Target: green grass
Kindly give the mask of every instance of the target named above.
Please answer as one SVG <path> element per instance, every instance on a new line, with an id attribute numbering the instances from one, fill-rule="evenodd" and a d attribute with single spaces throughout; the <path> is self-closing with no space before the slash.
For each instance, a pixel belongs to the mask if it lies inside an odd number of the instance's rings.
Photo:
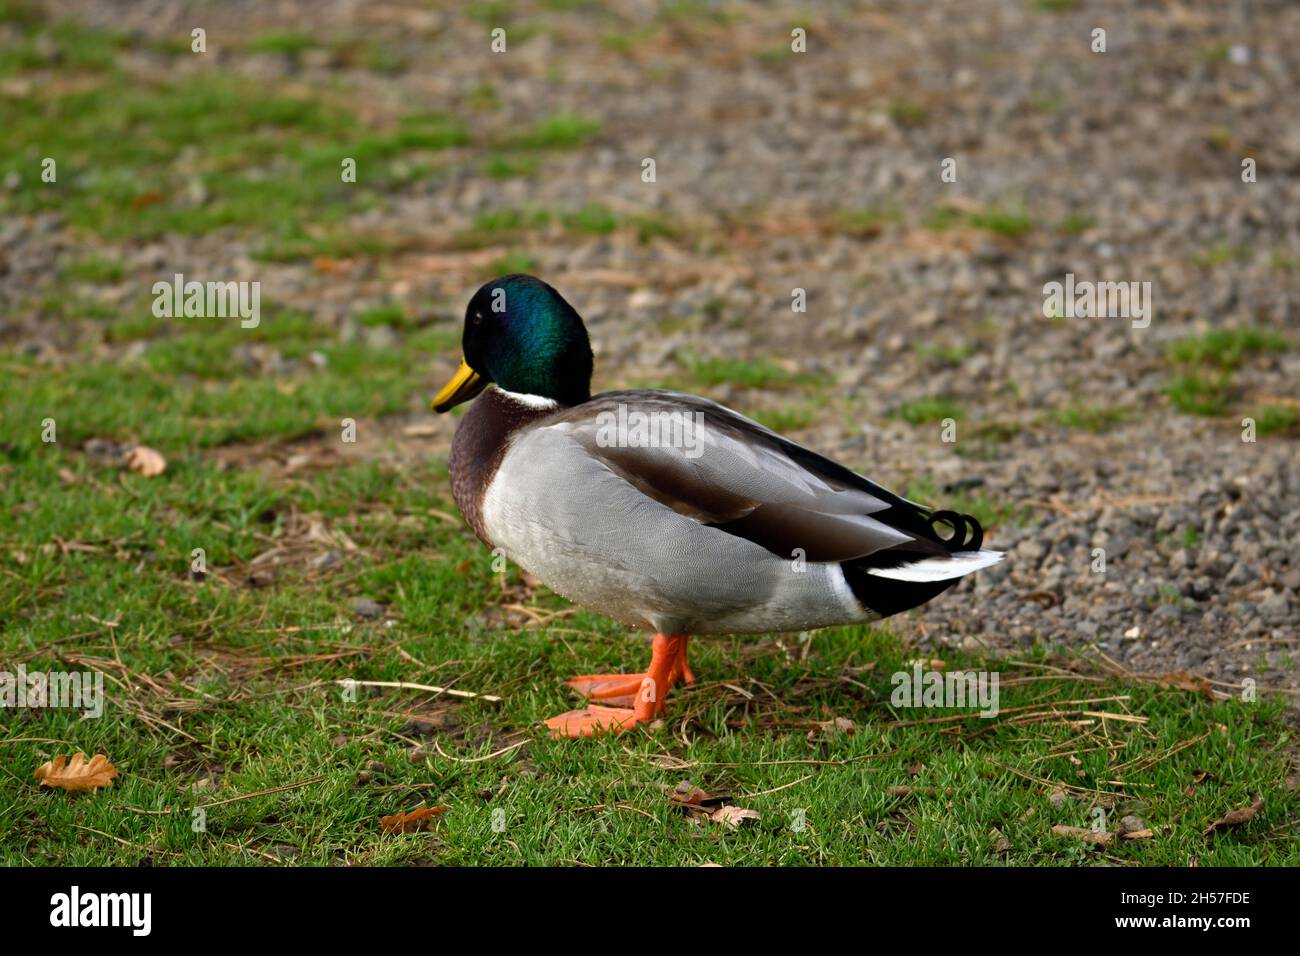
<path id="1" fill-rule="evenodd" d="M 473 228 L 476 233 L 491 237 L 503 234 L 510 235 L 527 230 L 548 226 L 554 217 L 547 209 L 526 209 L 504 208 L 482 212 L 475 217 Z"/>
<path id="2" fill-rule="evenodd" d="M 1220 41 L 1202 46 L 1198 52 L 1198 57 L 1202 62 L 1211 64 L 1227 62 L 1232 44 L 1225 41 Z"/>
<path id="3" fill-rule="evenodd" d="M 1095 219 L 1086 215 L 1071 212 L 1058 225 L 1058 229 L 1061 233 L 1072 236 L 1080 235 L 1095 225 Z"/>
<path id="4" fill-rule="evenodd" d="M 260 34 L 249 41 L 248 48 L 252 52 L 277 53 L 294 56 L 318 46 L 317 41 L 308 33 L 292 30 L 277 30 Z"/>
<path id="5" fill-rule="evenodd" d="M 1287 338 L 1272 329 L 1256 327 L 1243 327 L 1230 329 L 1213 329 L 1201 335 L 1187 337 L 1170 344 L 1166 356 L 1172 361 L 1215 368 L 1224 371 L 1232 371 L 1238 368 L 1247 357 L 1259 354 L 1284 352 L 1288 347 Z"/>
<path id="6" fill-rule="evenodd" d="M 468 131 L 458 120 L 441 114 L 415 113 L 384 130 L 365 127 L 348 110 L 297 93 L 281 92 L 230 75 L 198 74 L 151 86 L 112 78 L 90 88 L 44 96 L 35 102 L 0 98 L 0 121 L 11 147 L 0 160 L 0 175 L 17 174 L 24 185 L 17 191 L 0 193 L 0 213 L 12 215 L 54 209 L 76 227 L 109 239 L 150 239 L 166 233 L 201 234 L 227 225 L 256 230 L 266 243 L 282 249 L 298 246 L 298 255 L 322 254 L 312 243 L 333 229 L 341 231 L 348 212 L 385 200 L 389 188 L 420 167 L 412 161 L 470 143 Z M 39 158 L 56 156 L 60 174 L 57 184 L 39 183 Z M 176 173 L 176 155 L 198 143 L 204 144 L 187 175 Z M 344 159 L 356 161 L 357 183 L 343 183 L 341 173 Z M 189 198 L 196 184 L 204 197 L 199 203 Z"/>
<path id="7" fill-rule="evenodd" d="M 895 100 L 888 104 L 887 113 L 894 122 L 901 126 L 909 128 L 924 126 L 928 121 L 930 115 L 928 107 L 923 104 L 909 100 Z"/>
<path id="8" fill-rule="evenodd" d="M 786 386 L 810 381 L 809 377 L 788 370 L 765 358 L 746 359 L 734 358 L 686 356 L 684 361 L 690 380 L 698 386 L 712 387 L 727 384 L 752 388 L 766 388 Z"/>
<path id="9" fill-rule="evenodd" d="M 1166 350 L 1166 360 L 1178 370 L 1165 385 L 1165 392 L 1176 409 L 1187 414 L 1215 417 L 1224 416 L 1234 408 L 1234 375 L 1247 360 L 1262 355 L 1281 353 L 1292 347 L 1290 341 L 1280 333 L 1268 328 L 1249 326 L 1229 329 L 1213 329 L 1203 334 L 1185 337 L 1170 344 Z M 1262 434 L 1289 428 L 1290 408 L 1270 406 L 1261 411 L 1263 419 L 1257 422 L 1257 431 Z"/>
<path id="10" fill-rule="evenodd" d="M 1250 251 L 1246 247 L 1223 244 L 1219 244 L 1193 256 L 1193 262 L 1201 267 L 1210 268 L 1244 261 L 1249 258 Z"/>
<path id="11" fill-rule="evenodd" d="M 454 238 L 459 248 L 478 248 L 496 244 L 503 240 L 515 240 L 528 233 L 544 229 L 557 222 L 566 233 L 577 236 L 590 235 L 608 235 L 620 229 L 633 230 L 640 242 L 647 243 L 657 238 L 677 239 L 682 233 L 682 228 L 657 213 L 619 214 L 600 204 L 593 203 L 573 210 L 558 212 L 536 207 L 515 208 L 505 207 L 484 211 L 475 217 L 472 227 Z"/>
<path id="12" fill-rule="evenodd" d="M 750 416 L 763 425 L 779 434 L 806 428 L 817 419 L 818 409 L 810 405 L 801 405 L 792 407 L 755 410 Z"/>
<path id="13" fill-rule="evenodd" d="M 1251 416 L 1255 418 L 1257 435 L 1264 435 L 1281 432 L 1288 432 L 1296 429 L 1300 422 L 1300 410 L 1292 406 L 1276 405 L 1265 405 Z"/>
<path id="14" fill-rule="evenodd" d="M 531 177 L 537 174 L 540 164 L 534 156 L 515 156 L 503 153 L 495 153 L 485 159 L 483 165 L 483 171 L 489 176 L 496 179 L 504 179 L 518 177 Z"/>
<path id="15" fill-rule="evenodd" d="M 64 267 L 63 274 L 67 278 L 80 281 L 101 284 L 109 284 L 121 281 L 125 274 L 125 265 L 119 261 L 97 256 L 93 256 L 75 261 Z"/>
<path id="16" fill-rule="evenodd" d="M 1035 222 L 1024 210 L 1017 207 L 991 208 L 975 211 L 969 211 L 946 205 L 940 205 L 932 211 L 925 221 L 926 227 L 934 231 L 943 231 L 954 228 L 962 228 L 982 230 L 1013 239 L 1021 238 L 1036 228 Z"/>
<path id="17" fill-rule="evenodd" d="M 886 627 L 835 628 L 813 634 L 806 650 L 795 635 L 697 641 L 692 660 L 702 683 L 671 694 L 668 723 L 616 739 L 550 741 L 537 721 L 575 705 L 561 679 L 580 672 L 636 671 L 646 648 L 613 622 L 491 571 L 491 558 L 454 512 L 444 462 L 418 448 L 288 472 L 258 462 L 338 449 L 338 418 L 358 417 L 363 435 L 384 427 L 375 417 L 428 397 L 405 355 L 432 350 L 454 358 L 457 329 L 410 330 L 395 303 L 361 313 L 404 337 L 392 350 L 337 345 L 310 316 L 270 307 L 256 331 L 212 319 L 134 329 L 149 345 L 142 368 L 95 360 L 49 368 L 3 353 L 5 373 L 24 384 L 0 397 L 6 430 L 0 465 L 0 664 L 32 670 L 103 670 L 108 708 L 96 721 L 57 708 L 8 714 L 0 740 L 0 864 L 133 865 L 625 864 L 1172 865 L 1295 865 L 1300 859 L 1288 830 L 1287 751 L 1295 743 L 1279 702 L 1216 701 L 1154 685 L 1097 678 L 1087 663 L 1031 649 L 1020 665 L 945 653 L 948 668 L 999 669 L 1002 713 L 996 719 L 891 705 L 892 678 L 915 654 Z M 53 755 L 104 752 L 123 774 L 111 789 L 76 796 L 37 787 L 32 772 Z M 763 816 L 740 831 L 690 821 L 664 794 L 685 778 Z M 1157 836 L 1101 852 L 1050 832 L 1053 825 L 1090 826 L 1096 811 L 1140 814 Z M 90 436 L 148 443 L 168 456 L 168 471 L 150 480 L 86 457 L 79 445 Z M 975 490 L 940 495 L 928 481 L 911 482 L 909 497 L 977 515 L 995 541 L 999 524 L 1022 519 L 1017 505 Z M 323 349 L 327 365 L 264 380 L 229 355 L 250 340 L 292 355 Z M 501 703 L 374 687 L 346 700 L 338 680 L 432 683 L 502 697 Z M 697 363 L 703 380 L 790 381 L 779 365 Z M 448 807 L 428 833 L 383 834 L 378 818 L 424 805 Z M 1251 824 L 1207 840 L 1204 826 L 1259 795 L 1266 807 Z M 1138 720 L 1077 727 L 1068 711 L 1085 708 Z M 238 441 L 278 442 L 279 454 L 240 463 Z M 358 620 L 350 602 L 363 596 L 386 606 L 387 621 Z M 209 572 L 201 582 L 188 573 L 193 548 L 205 549 Z M 825 737 L 819 722 L 851 719 L 855 734 Z M 58 443 L 39 441 L 45 415 L 59 421 Z M 214 446 L 237 463 L 221 468 Z M 1209 766 L 1217 777 L 1192 783 Z"/>
<path id="18" fill-rule="evenodd" d="M 382 305 L 360 311 L 356 317 L 358 322 L 362 325 L 370 327 L 384 326 L 401 327 L 410 324 L 411 320 L 405 307 L 395 302 L 390 302 Z"/>
<path id="19" fill-rule="evenodd" d="M 864 238 L 871 238 L 883 231 L 886 226 L 897 223 L 900 217 L 896 210 L 884 211 L 874 209 L 854 209 L 838 211 L 832 219 L 832 225 L 836 230 L 847 234 Z"/>
<path id="20" fill-rule="evenodd" d="M 45 22 L 39 13 L 29 16 L 20 12 L 5 16 L 6 11 L 0 9 L 0 22 L 14 22 L 17 28 L 17 42 L 0 46 L 0 76 L 55 67 L 66 74 L 110 72 L 115 68 L 118 51 L 127 46 L 126 38 L 118 34 L 90 29 L 71 21 Z"/>
<path id="21" fill-rule="evenodd" d="M 955 400 L 945 396 L 928 396 L 921 398 L 902 402 L 892 411 L 893 415 L 913 425 L 936 424 L 948 418 L 960 421 L 963 416 L 963 410 Z"/>
<path id="22" fill-rule="evenodd" d="M 597 119 L 573 114 L 560 114 L 537 121 L 507 137 L 506 145 L 520 149 L 535 149 L 539 150 L 570 149 L 584 145 L 600 132 L 603 124 Z"/>
<path id="23" fill-rule="evenodd" d="M 1086 865 L 1111 861 L 1149 865 L 1295 865 L 1298 851 L 1287 833 L 1286 748 L 1295 742 L 1277 703 L 1216 702 L 1153 685 L 1076 679 L 1081 663 L 1030 654 L 1027 665 L 1000 665 L 1002 716 L 920 724 L 956 713 L 891 706 L 892 674 L 908 670 L 911 653 L 883 628 L 839 628 L 816 633 L 804 653 L 798 640 L 699 640 L 692 656 L 702 684 L 671 695 L 668 725 L 613 739 L 549 741 L 536 721 L 574 705 L 560 678 L 575 672 L 635 671 L 646 647 L 603 618 L 585 612 L 538 629 L 492 623 L 517 601 L 544 615 L 567 606 L 547 593 L 523 594 L 511 569 L 504 594 L 487 553 L 448 512 L 446 474 L 438 464 L 361 464 L 278 479 L 256 468 L 223 473 L 201 455 L 179 455 L 165 477 L 119 481 L 62 443 L 8 454 L 11 479 L 3 488 L 5 659 L 35 669 L 101 669 L 107 674 L 108 706 L 98 721 L 57 709 L 23 713 L 5 736 L 0 788 L 0 863 L 86 865 L 668 864 Z M 111 789 L 78 796 L 37 788 L 31 774 L 45 759 L 78 750 L 106 754 L 123 774 Z M 691 822 L 664 794 L 685 778 L 763 816 L 742 830 Z M 1089 827 L 1099 806 L 1110 820 L 1137 812 L 1158 835 L 1101 853 L 1050 832 L 1054 824 Z M 503 697 L 500 704 L 364 686 L 352 701 L 334 681 L 350 680 L 431 682 Z M 314 571 L 309 559 L 330 545 L 304 539 L 298 516 L 311 514 L 325 535 L 344 534 L 359 548 L 333 570 Z M 378 818 L 424 805 L 448 807 L 429 833 L 384 835 Z M 1259 794 L 1266 806 L 1253 823 L 1208 841 L 1203 827 Z M 277 546 L 290 555 L 267 584 L 247 585 L 248 561 Z M 1066 723 L 1070 708 L 1107 711 L 1142 723 L 1110 721 L 1105 734 Z M 348 606 L 355 595 L 383 602 L 394 625 L 356 620 Z M 206 548 L 211 573 L 200 583 L 186 573 L 195 546 Z M 825 736 L 816 725 L 839 716 L 854 722 L 854 734 Z M 76 478 L 56 495 L 35 495 L 62 467 Z M 949 669 L 999 667 L 975 658 L 945 654 Z M 55 537 L 81 545 L 67 552 L 41 546 Z M 1216 777 L 1194 786 L 1195 772 L 1208 766 Z M 192 827 L 195 809 L 206 812 L 202 833 Z M 998 850 L 994 828 L 1011 844 Z"/>
<path id="24" fill-rule="evenodd" d="M 538 269 L 540 261 L 537 257 L 527 253 L 517 251 L 509 253 L 490 262 L 480 273 L 484 280 L 510 273 L 532 273 Z"/>
<path id="25" fill-rule="evenodd" d="M 1166 385 L 1165 392 L 1176 409 L 1186 414 L 1215 417 L 1225 414 L 1229 408 L 1231 382 L 1229 376 L 1222 374 L 1207 376 L 1195 373 L 1176 375 Z"/>
<path id="26" fill-rule="evenodd" d="M 564 223 L 567 228 L 575 232 L 598 235 L 607 235 L 619 227 L 619 219 L 611 210 L 598 204 L 589 204 L 581 209 L 564 217 Z"/>
<path id="27" fill-rule="evenodd" d="M 1050 420 L 1064 428 L 1085 430 L 1096 433 L 1104 432 L 1131 419 L 1133 415 L 1132 409 L 1123 407 L 1105 406 L 1075 402 L 1050 412 Z"/>
<path id="28" fill-rule="evenodd" d="M 947 343 L 943 344 L 923 343 L 916 343 L 915 350 L 918 356 L 954 368 L 960 367 L 963 363 L 974 351 L 972 346 L 962 343 Z"/>

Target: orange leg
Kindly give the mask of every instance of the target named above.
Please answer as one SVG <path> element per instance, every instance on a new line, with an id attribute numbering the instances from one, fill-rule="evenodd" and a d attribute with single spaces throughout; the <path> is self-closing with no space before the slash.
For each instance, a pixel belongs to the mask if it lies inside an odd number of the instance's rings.
<path id="1" fill-rule="evenodd" d="M 578 737 L 610 732 L 620 732 L 640 723 L 652 721 L 664 711 L 666 693 L 680 680 L 692 685 L 696 679 L 687 662 L 687 635 L 656 635 L 653 640 L 652 662 L 644 674 L 619 674 L 585 675 L 571 679 L 567 684 L 592 699 L 605 702 L 556 716 L 546 721 L 553 737 Z"/>

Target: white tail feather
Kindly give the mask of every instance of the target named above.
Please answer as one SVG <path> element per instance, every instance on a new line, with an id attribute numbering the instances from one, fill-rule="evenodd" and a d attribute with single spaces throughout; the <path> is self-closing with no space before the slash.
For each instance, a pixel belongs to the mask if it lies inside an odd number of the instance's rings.
<path id="1" fill-rule="evenodd" d="M 961 577 L 990 566 L 1002 560 L 1004 552 L 983 549 L 978 551 L 955 552 L 945 557 L 933 557 L 890 568 L 866 568 L 867 573 L 879 577 L 902 581 L 917 582 L 934 582 Z"/>

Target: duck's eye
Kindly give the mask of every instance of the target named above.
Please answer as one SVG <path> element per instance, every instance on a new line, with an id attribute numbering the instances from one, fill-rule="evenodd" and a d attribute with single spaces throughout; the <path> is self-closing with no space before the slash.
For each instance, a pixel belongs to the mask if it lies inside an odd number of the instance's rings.
<path id="1" fill-rule="evenodd" d="M 481 312 L 475 312 L 473 319 L 473 324 L 477 326 L 481 324 L 483 319 L 483 316 Z"/>

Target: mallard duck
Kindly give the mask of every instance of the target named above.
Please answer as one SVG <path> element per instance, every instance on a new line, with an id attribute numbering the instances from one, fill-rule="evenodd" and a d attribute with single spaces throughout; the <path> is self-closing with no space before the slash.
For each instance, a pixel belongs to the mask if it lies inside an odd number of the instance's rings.
<path id="1" fill-rule="evenodd" d="M 621 731 L 660 716 L 670 687 L 696 680 L 687 659 L 687 636 L 803 630 L 883 618 L 927 602 L 964 576 L 999 561 L 1003 554 L 982 548 L 983 529 L 972 516 L 927 509 L 707 398 L 665 390 L 630 390 L 591 395 L 593 356 L 583 318 L 553 287 L 532 276 L 512 274 L 487 282 L 466 307 L 460 368 L 432 402 L 439 414 L 473 398 L 455 433 L 449 460 L 453 496 L 476 537 L 574 603 L 653 634 L 651 663 L 643 674 L 583 674 L 566 682 L 590 703 L 546 721 L 553 735 L 573 737 Z"/>

